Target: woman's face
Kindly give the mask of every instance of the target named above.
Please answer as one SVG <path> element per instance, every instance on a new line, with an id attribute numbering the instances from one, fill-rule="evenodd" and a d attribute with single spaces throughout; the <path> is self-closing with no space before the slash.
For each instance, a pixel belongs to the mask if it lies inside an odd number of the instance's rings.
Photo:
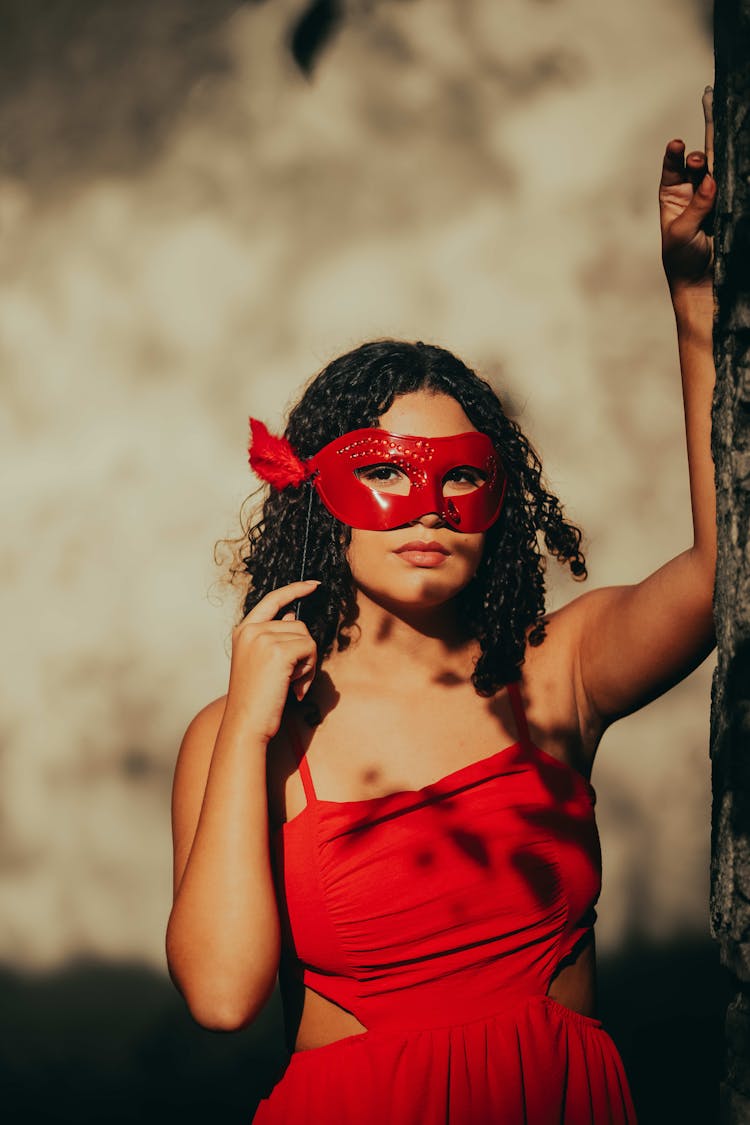
<path id="1" fill-rule="evenodd" d="M 475 574 L 482 556 L 485 533 L 462 533 L 454 530 L 435 513 L 429 513 L 408 524 L 388 531 L 372 531 L 352 528 L 347 557 L 356 585 L 379 604 L 426 609 L 444 603 L 462 590 Z M 395 433 L 431 437 L 444 437 L 476 430 L 458 402 L 450 396 L 421 390 L 399 396 L 379 419 L 378 426 Z M 409 483 L 396 471 L 379 470 L 367 484 L 378 489 L 404 491 Z M 456 470 L 444 483 L 444 495 L 457 495 L 478 485 L 476 477 Z"/>

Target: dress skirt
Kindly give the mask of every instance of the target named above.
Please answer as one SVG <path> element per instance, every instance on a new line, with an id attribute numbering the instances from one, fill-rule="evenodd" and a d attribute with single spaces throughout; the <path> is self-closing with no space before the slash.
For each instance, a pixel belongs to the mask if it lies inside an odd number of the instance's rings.
<path id="1" fill-rule="evenodd" d="M 283 1075 L 257 1108 L 251 1125 L 462 1125 L 637 1125 L 637 1118 L 623 1063 L 615 1044 L 599 1019 L 578 1013 L 546 995 L 523 996 L 500 1014 L 460 1023 L 402 1032 L 393 1029 L 368 1031 L 315 1048 L 293 1052 Z"/>

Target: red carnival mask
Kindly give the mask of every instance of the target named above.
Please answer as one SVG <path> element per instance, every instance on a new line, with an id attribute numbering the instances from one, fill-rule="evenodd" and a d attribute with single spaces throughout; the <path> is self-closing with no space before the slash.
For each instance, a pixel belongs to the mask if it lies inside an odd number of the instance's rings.
<path id="1" fill-rule="evenodd" d="M 271 436 L 261 422 L 250 418 L 252 437 L 249 460 L 254 472 L 277 487 L 300 484 L 310 478 L 324 504 L 335 517 L 351 527 L 367 530 L 388 530 L 414 522 L 427 513 L 435 513 L 454 530 L 469 533 L 484 532 L 500 516 L 507 480 L 492 442 L 487 434 L 473 431 L 441 438 L 401 435 L 377 428 L 357 429 L 331 441 L 308 461 L 299 459 L 286 439 Z"/>

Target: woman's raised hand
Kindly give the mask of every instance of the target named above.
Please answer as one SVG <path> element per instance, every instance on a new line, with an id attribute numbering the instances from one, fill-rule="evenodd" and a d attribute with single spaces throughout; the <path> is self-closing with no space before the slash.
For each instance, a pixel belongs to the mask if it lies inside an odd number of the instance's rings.
<path id="1" fill-rule="evenodd" d="M 277 616 L 284 607 L 313 592 L 319 584 L 315 579 L 285 585 L 268 593 L 232 631 L 232 652 L 229 685 L 224 714 L 240 715 L 248 731 L 267 743 L 278 731 L 290 686 L 299 700 L 306 693 L 314 677 L 317 661 L 317 646 L 305 623 L 295 619 L 292 610 L 276 621 Z"/>
<path id="2" fill-rule="evenodd" d="M 660 220 L 662 239 L 662 261 L 672 295 L 685 290 L 712 290 L 714 254 L 712 233 L 714 208 L 717 188 L 712 175 L 714 155 L 713 90 L 708 85 L 702 97 L 705 127 L 704 150 L 692 150 L 685 159 L 684 142 L 679 139 L 670 140 L 666 148 L 659 187 Z"/>

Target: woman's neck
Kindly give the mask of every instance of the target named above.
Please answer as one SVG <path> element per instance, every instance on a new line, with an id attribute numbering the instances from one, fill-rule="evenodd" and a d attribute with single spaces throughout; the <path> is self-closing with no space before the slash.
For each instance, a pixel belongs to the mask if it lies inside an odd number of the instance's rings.
<path id="1" fill-rule="evenodd" d="M 421 610 L 387 606 L 375 601 L 359 589 L 357 596 L 358 612 L 350 646 L 340 654 L 338 659 L 357 675 L 377 675 L 381 678 L 434 680 L 441 673 L 470 674 L 473 664 L 470 658 L 478 656 L 478 643 L 468 636 L 460 621 L 455 601 Z"/>

